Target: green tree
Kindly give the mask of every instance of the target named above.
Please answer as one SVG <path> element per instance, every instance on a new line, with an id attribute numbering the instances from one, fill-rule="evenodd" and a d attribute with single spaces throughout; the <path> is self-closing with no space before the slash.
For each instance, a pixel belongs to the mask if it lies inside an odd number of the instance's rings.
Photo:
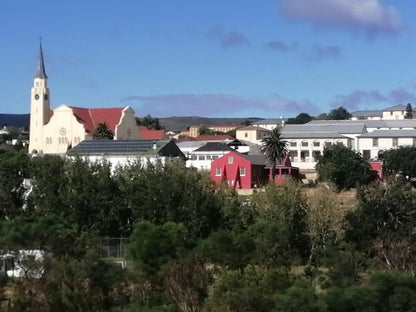
<path id="1" fill-rule="evenodd" d="M 361 185 L 368 184 L 372 178 L 370 167 L 360 154 L 343 145 L 332 145 L 324 149 L 323 156 L 319 158 L 316 167 L 320 180 L 332 182 L 338 190 L 347 189 Z"/>
<path id="2" fill-rule="evenodd" d="M 297 117 L 291 118 L 289 118 L 286 123 L 289 124 L 304 124 L 310 122 L 313 118 L 313 117 L 306 113 L 301 113 L 296 116 Z"/>
<path id="3" fill-rule="evenodd" d="M 276 126 L 269 135 L 262 139 L 261 151 L 266 154 L 267 159 L 272 163 L 273 167 L 278 163 L 282 162 L 288 151 L 287 148 L 287 141 L 283 139 L 280 128 Z"/>
<path id="4" fill-rule="evenodd" d="M 144 126 L 151 130 L 160 130 L 164 129 L 160 124 L 159 118 L 153 117 L 149 114 L 148 114 L 141 119 L 137 117 L 136 118 L 136 124 L 140 126 Z"/>
<path id="5" fill-rule="evenodd" d="M 387 175 L 399 175 L 411 182 L 415 187 L 416 173 L 416 148 L 411 146 L 401 146 L 394 149 L 387 150 L 380 153 L 379 157 L 383 162 L 383 172 Z"/>
<path id="6" fill-rule="evenodd" d="M 253 198 L 259 212 L 259 220 L 279 223 L 288 233 L 288 249 L 293 252 L 296 253 L 304 259 L 309 255 L 310 248 L 307 232 L 307 216 L 308 204 L 303 190 L 300 185 L 293 183 L 289 183 L 282 186 L 269 185 L 264 192 L 256 194 Z"/>
<path id="7" fill-rule="evenodd" d="M 331 110 L 328 115 L 328 119 L 333 120 L 346 120 L 351 118 L 351 115 L 346 108 L 345 108 L 341 106 L 339 107 Z"/>
<path id="8" fill-rule="evenodd" d="M 171 222 L 166 223 L 162 225 L 155 225 L 148 221 L 142 221 L 137 223 L 131 236 L 129 245 L 130 253 L 137 266 L 143 273 L 151 275 L 158 273 L 161 268 L 170 261 L 183 258 L 188 251 L 194 247 L 194 242 L 190 236 L 188 231 L 184 225 Z"/>
<path id="9" fill-rule="evenodd" d="M 411 103 L 408 103 L 406 106 L 406 112 L 404 118 L 407 119 L 412 119 L 413 117 L 413 111 Z"/>
<path id="10" fill-rule="evenodd" d="M 398 182 L 387 184 L 377 184 L 366 187 L 360 188 L 357 195 L 359 202 L 358 209 L 352 212 L 346 216 L 347 226 L 346 238 L 351 241 L 358 243 L 363 247 L 367 247 L 369 243 L 377 239 L 387 239 L 411 237 L 416 224 L 416 216 L 413 209 L 416 205 L 416 195 L 412 190 L 410 185 Z"/>
<path id="11" fill-rule="evenodd" d="M 215 131 L 206 126 L 201 126 L 198 131 L 198 134 L 201 135 L 211 135 L 215 134 Z"/>
<path id="12" fill-rule="evenodd" d="M 112 140 L 114 138 L 114 134 L 112 130 L 108 128 L 108 127 L 105 122 L 103 123 L 99 123 L 97 127 L 94 129 L 93 134 L 93 138 L 96 139 L 108 139 Z"/>

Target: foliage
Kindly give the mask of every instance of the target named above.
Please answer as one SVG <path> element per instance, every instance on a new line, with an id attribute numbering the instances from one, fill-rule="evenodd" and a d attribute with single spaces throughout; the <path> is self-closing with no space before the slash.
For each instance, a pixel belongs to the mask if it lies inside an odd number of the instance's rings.
<path id="1" fill-rule="evenodd" d="M 215 134 L 215 131 L 206 126 L 201 126 L 198 130 L 198 134 L 201 135 L 210 135 Z"/>
<path id="2" fill-rule="evenodd" d="M 280 128 L 276 126 L 269 135 L 262 139 L 261 151 L 266 154 L 267 159 L 274 165 L 278 163 L 282 162 L 288 151 L 286 146 L 288 141 L 282 139 L 282 136 Z"/>
<path id="3" fill-rule="evenodd" d="M 296 116 L 297 117 L 291 118 L 289 118 L 286 123 L 289 124 L 304 124 L 310 122 L 313 118 L 313 117 L 306 113 L 301 113 Z"/>
<path id="4" fill-rule="evenodd" d="M 413 109 L 411 103 L 408 103 L 406 106 L 406 112 L 404 118 L 407 119 L 412 119 L 413 117 Z"/>
<path id="5" fill-rule="evenodd" d="M 265 192 L 256 194 L 254 200 L 258 208 L 259 214 L 259 219 L 267 221 L 277 222 L 286 229 L 288 236 L 289 250 L 296 251 L 304 259 L 309 253 L 309 241 L 307 235 L 307 213 L 308 205 L 300 185 L 293 183 L 289 183 L 279 187 L 272 184 L 267 187 L 266 188 Z"/>
<path id="6" fill-rule="evenodd" d="M 23 154 L 18 153 L 16 154 L 6 154 L 0 157 L 0 220 L 5 219 L 11 219 L 23 213 L 24 195 L 27 190 L 22 185 L 24 177 L 28 175 L 28 156 Z"/>
<path id="7" fill-rule="evenodd" d="M 369 183 L 372 178 L 369 165 L 358 152 L 352 150 L 345 146 L 339 144 L 325 147 L 322 157 L 319 158 L 316 167 L 320 181 L 328 181 L 334 183 L 338 190 L 349 189 L 358 185 L 364 185 Z"/>
<path id="8" fill-rule="evenodd" d="M 346 120 L 351 118 L 351 115 L 346 108 L 345 108 L 341 106 L 339 107 L 331 110 L 328 115 L 328 119 L 331 120 Z"/>
<path id="9" fill-rule="evenodd" d="M 114 138 L 114 134 L 112 130 L 107 127 L 106 123 L 99 123 L 97 127 L 94 129 L 93 134 L 93 138 L 96 139 L 108 139 L 112 140 Z"/>
<path id="10" fill-rule="evenodd" d="M 158 272 L 162 267 L 164 265 L 171 260 L 183 258 L 187 251 L 193 247 L 194 243 L 187 230 L 182 224 L 178 224 L 171 222 L 166 223 L 162 225 L 155 225 L 148 221 L 141 221 L 136 224 L 133 232 L 130 238 L 130 243 L 129 247 L 132 258 L 135 261 L 141 272 L 152 275 Z"/>
<path id="11" fill-rule="evenodd" d="M 309 203 L 310 205 L 307 214 L 308 234 L 311 244 L 310 260 L 314 262 L 320 258 L 327 247 L 332 245 L 343 238 L 343 228 L 344 218 L 347 212 L 340 204 L 336 196 L 334 191 L 330 188 L 319 186 L 313 193 L 313 195 L 309 196 Z"/>
<path id="12" fill-rule="evenodd" d="M 274 306 L 273 298 L 273 294 L 290 286 L 292 282 L 289 278 L 286 271 L 276 270 L 267 270 L 253 266 L 248 266 L 242 270 L 222 271 L 217 277 L 213 286 L 213 290 L 212 297 L 210 301 L 208 311 L 240 311 L 267 312 L 271 311 Z"/>
<path id="13" fill-rule="evenodd" d="M 380 153 L 379 157 L 383 162 L 383 170 L 385 174 L 399 175 L 405 178 L 410 181 L 415 185 L 416 175 L 416 148 L 411 146 L 400 146 L 399 148 L 387 150 Z"/>
<path id="14" fill-rule="evenodd" d="M 416 225 L 416 215 L 414 209 L 416 205 L 416 195 L 409 185 L 398 182 L 385 185 L 381 184 L 361 188 L 358 192 L 359 206 L 357 210 L 352 212 L 346 216 L 348 223 L 346 238 L 351 241 L 366 245 L 370 241 L 375 239 L 398 238 L 402 238 L 411 236 Z"/>
<path id="15" fill-rule="evenodd" d="M 136 124 L 139 126 L 144 126 L 151 130 L 160 130 L 164 129 L 160 124 L 159 119 L 155 117 L 153 117 L 149 114 L 148 114 L 141 119 L 137 117 L 136 118 Z"/>

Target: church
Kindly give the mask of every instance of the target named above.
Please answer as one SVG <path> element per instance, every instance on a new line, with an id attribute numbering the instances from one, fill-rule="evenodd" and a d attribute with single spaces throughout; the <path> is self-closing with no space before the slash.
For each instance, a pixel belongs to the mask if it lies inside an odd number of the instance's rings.
<path id="1" fill-rule="evenodd" d="M 133 109 L 129 107 L 105 108 L 84 108 L 65 105 L 61 105 L 54 109 L 50 109 L 50 93 L 47 84 L 48 77 L 46 76 L 42 45 L 40 45 L 40 50 L 38 67 L 34 79 L 34 83 L 31 89 L 30 126 L 29 149 L 29 153 L 58 154 L 66 153 L 69 149 L 75 146 L 83 140 L 89 140 L 93 139 L 93 133 L 99 124 L 105 123 L 108 129 L 112 131 L 114 135 L 114 139 L 140 139 L 139 129 L 136 123 Z"/>

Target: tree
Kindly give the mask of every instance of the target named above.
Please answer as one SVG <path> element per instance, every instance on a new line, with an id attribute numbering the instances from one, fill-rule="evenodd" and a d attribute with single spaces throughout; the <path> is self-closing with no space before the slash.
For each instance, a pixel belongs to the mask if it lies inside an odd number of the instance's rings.
<path id="1" fill-rule="evenodd" d="M 269 135 L 262 139 L 261 151 L 266 154 L 267 159 L 272 163 L 273 167 L 278 163 L 282 162 L 284 158 L 288 152 L 287 145 L 287 141 L 282 139 L 282 135 L 279 127 L 275 127 Z"/>
<path id="2" fill-rule="evenodd" d="M 136 124 L 140 126 L 144 126 L 151 130 L 162 130 L 163 128 L 160 124 L 159 118 L 153 117 L 149 114 L 148 114 L 141 119 L 137 117 L 136 118 Z"/>
<path id="3" fill-rule="evenodd" d="M 412 119 L 413 117 L 413 111 L 411 103 L 408 103 L 406 106 L 406 112 L 404 118 L 407 119 Z"/>
<path id="4" fill-rule="evenodd" d="M 103 123 L 99 123 L 97 127 L 94 129 L 93 136 L 94 139 L 108 139 L 112 140 L 114 137 L 114 133 L 108 127 L 105 122 Z"/>
<path id="5" fill-rule="evenodd" d="M 414 185 L 416 185 L 415 181 L 416 177 L 416 148 L 411 146 L 401 146 L 401 147 L 394 149 L 387 150 L 380 153 L 379 157 L 383 162 L 383 170 L 386 174 L 399 175 L 411 182 Z"/>
<path id="6" fill-rule="evenodd" d="M 333 120 L 346 120 L 350 118 L 351 118 L 351 114 L 343 107 L 341 106 L 339 107 L 331 110 L 328 115 L 328 119 Z"/>
<path id="7" fill-rule="evenodd" d="M 285 123 L 290 124 L 304 124 L 311 121 L 313 118 L 313 117 L 306 113 L 300 113 L 294 118 L 289 118 L 287 122 Z"/>
<path id="8" fill-rule="evenodd" d="M 368 163 L 360 154 L 345 146 L 336 144 L 325 148 L 322 157 L 319 158 L 316 167 L 320 180 L 332 182 L 338 190 L 354 188 L 358 185 L 364 185 L 369 183 L 372 177 L 370 167 Z"/>
<path id="9" fill-rule="evenodd" d="M 206 126 L 201 126 L 198 131 L 198 134 L 201 135 L 210 135 L 215 134 L 215 131 L 214 131 Z"/>

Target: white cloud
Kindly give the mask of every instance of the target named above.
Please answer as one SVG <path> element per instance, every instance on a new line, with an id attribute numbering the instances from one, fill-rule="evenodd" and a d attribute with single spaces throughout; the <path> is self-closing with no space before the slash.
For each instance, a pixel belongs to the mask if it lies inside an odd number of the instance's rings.
<path id="1" fill-rule="evenodd" d="M 392 6 L 382 4 L 380 0 L 282 0 L 281 5 L 281 9 L 284 16 L 296 20 L 309 22 L 315 25 L 326 26 L 336 26 L 345 28 L 356 31 L 362 31 L 368 36 L 372 36 L 383 33 L 396 33 L 400 31 L 401 27 L 401 19 L 399 11 Z"/>

